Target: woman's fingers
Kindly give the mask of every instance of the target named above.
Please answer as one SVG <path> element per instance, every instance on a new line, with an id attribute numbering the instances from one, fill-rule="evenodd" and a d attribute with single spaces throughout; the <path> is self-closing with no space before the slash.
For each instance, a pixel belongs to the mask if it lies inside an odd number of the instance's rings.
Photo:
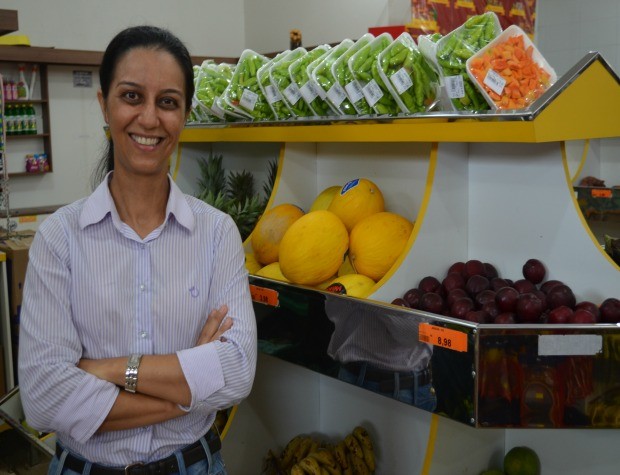
<path id="1" fill-rule="evenodd" d="M 230 317 L 225 320 L 228 310 L 227 305 L 222 305 L 221 307 L 212 311 L 209 315 L 200 335 L 197 345 L 208 343 L 219 339 L 225 331 L 229 329 L 232 325 L 232 320 Z"/>

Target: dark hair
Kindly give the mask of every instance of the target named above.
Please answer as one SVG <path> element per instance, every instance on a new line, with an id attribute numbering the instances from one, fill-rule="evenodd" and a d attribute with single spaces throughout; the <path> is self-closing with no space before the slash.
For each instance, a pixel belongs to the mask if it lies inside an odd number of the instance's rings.
<path id="1" fill-rule="evenodd" d="M 113 38 L 105 50 L 99 70 L 100 86 L 104 100 L 108 97 L 110 86 L 115 74 L 117 65 L 126 53 L 135 48 L 146 48 L 164 50 L 174 57 L 181 69 L 184 77 L 186 96 L 185 106 L 187 111 L 191 110 L 192 99 L 194 92 L 194 75 L 191 57 L 187 49 L 180 39 L 167 30 L 162 28 L 151 26 L 137 26 L 124 29 Z M 97 186 L 108 172 L 114 169 L 114 148 L 111 138 L 109 139 L 103 156 L 93 173 L 92 182 L 93 189 Z"/>

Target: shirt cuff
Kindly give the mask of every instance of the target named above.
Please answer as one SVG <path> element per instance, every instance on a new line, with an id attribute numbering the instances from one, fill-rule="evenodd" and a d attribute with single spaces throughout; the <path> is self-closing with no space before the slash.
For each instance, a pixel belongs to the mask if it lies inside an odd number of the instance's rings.
<path id="1" fill-rule="evenodd" d="M 189 407 L 185 406 L 178 406 L 183 410 L 188 411 L 205 403 L 207 398 L 218 390 L 224 387 L 225 383 L 222 368 L 216 347 L 220 342 L 213 342 L 208 344 L 204 344 L 193 348 L 177 351 L 177 355 L 183 372 L 190 389 L 191 395 L 191 402 Z"/>

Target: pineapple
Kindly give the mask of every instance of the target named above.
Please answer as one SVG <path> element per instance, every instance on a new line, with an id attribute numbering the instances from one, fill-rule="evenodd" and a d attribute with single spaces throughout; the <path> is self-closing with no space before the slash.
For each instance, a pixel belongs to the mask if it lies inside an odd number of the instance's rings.
<path id="1" fill-rule="evenodd" d="M 277 162 L 271 162 L 268 182 L 263 185 L 263 193 L 267 196 L 262 198 L 255 191 L 254 177 L 251 173 L 244 170 L 239 173 L 231 172 L 227 174 L 222 167 L 222 155 L 211 155 L 206 159 L 201 159 L 199 162 L 201 173 L 198 183 L 200 190 L 196 197 L 200 199 L 231 216 L 235 222 L 243 240 L 247 239 L 264 210 L 272 190 L 275 179 L 275 175 L 277 168 Z"/>

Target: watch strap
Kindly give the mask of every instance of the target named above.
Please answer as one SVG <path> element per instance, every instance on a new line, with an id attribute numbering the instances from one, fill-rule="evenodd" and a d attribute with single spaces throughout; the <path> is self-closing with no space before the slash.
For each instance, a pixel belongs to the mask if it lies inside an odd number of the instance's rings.
<path id="1" fill-rule="evenodd" d="M 139 366 L 141 361 L 142 355 L 138 354 L 131 354 L 128 358 L 127 364 L 125 372 L 125 390 L 132 393 L 136 392 L 138 380 L 138 374 Z"/>

